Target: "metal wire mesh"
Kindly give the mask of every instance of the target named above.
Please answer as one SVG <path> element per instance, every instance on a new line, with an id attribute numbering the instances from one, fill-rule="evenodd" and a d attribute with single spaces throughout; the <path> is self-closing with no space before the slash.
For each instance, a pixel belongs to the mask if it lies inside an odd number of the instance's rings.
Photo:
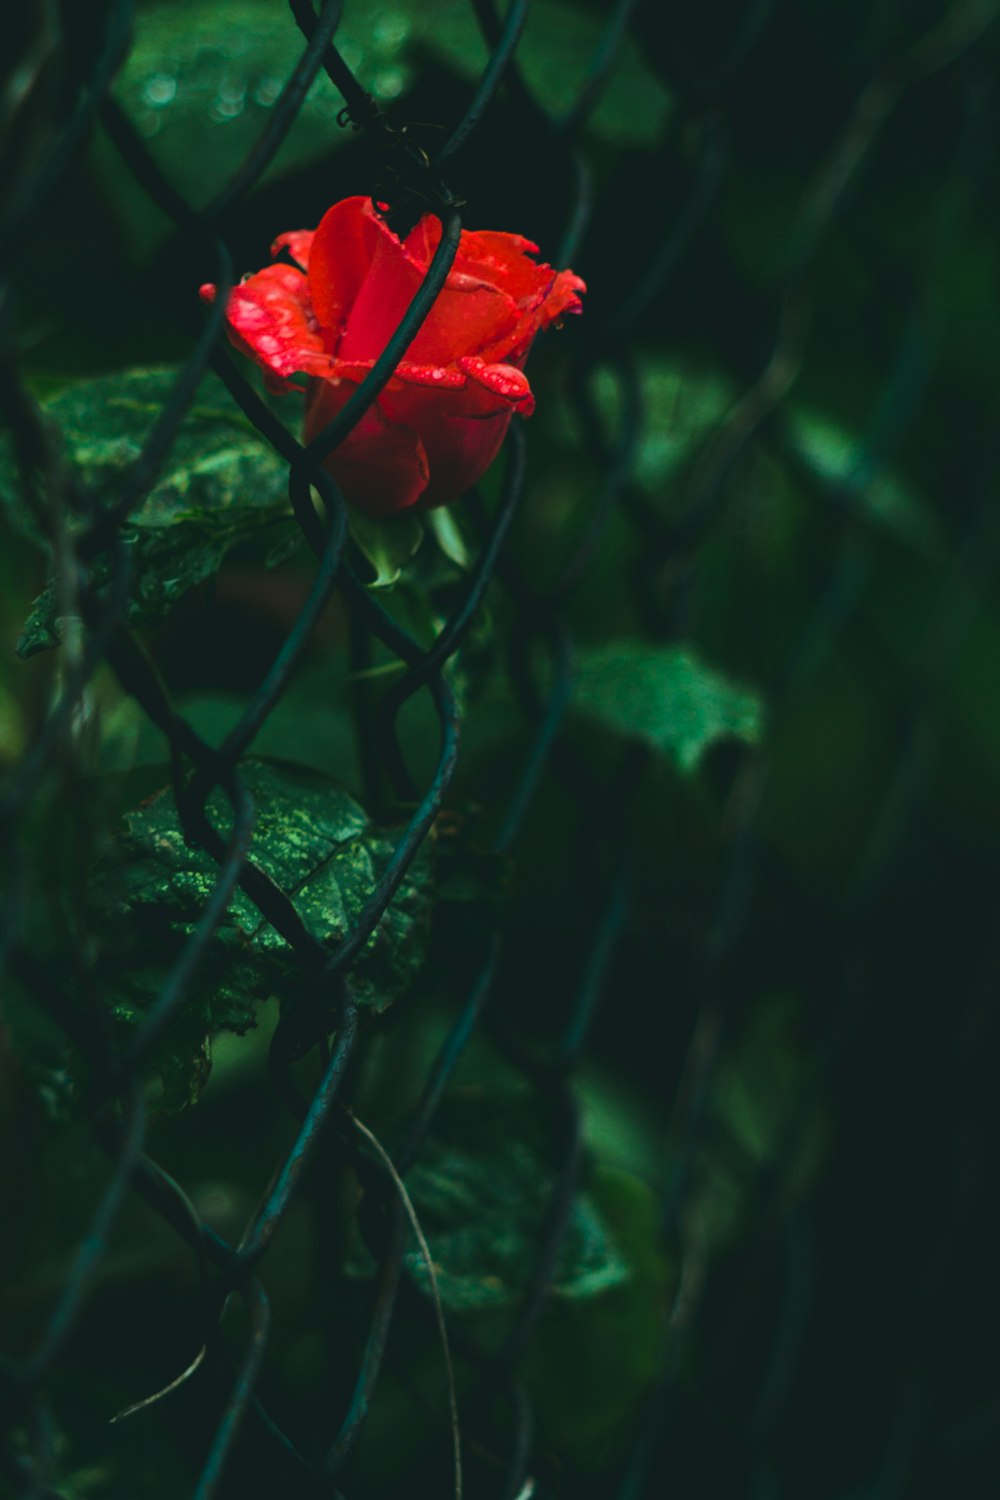
<path id="1" fill-rule="evenodd" d="M 552 763 L 578 805 L 592 922 L 566 996 L 565 1024 L 540 1055 L 505 1038 L 557 1112 L 563 1153 L 526 1299 L 502 1346 L 487 1360 L 461 1350 L 477 1373 L 462 1416 L 475 1429 L 504 1403 L 506 1451 L 496 1493 L 526 1495 L 534 1469 L 531 1410 L 516 1373 L 549 1291 L 585 1158 L 573 1078 L 610 985 L 631 908 L 634 847 L 631 801 L 646 752 L 629 747 L 600 781 L 562 736 L 572 679 L 571 601 L 617 510 L 644 539 L 635 588 L 651 635 L 670 638 L 684 613 L 684 594 L 663 582 L 684 577 L 720 519 L 734 470 L 762 433 L 782 445 L 781 408 L 807 357 L 817 258 L 905 91 L 976 53 L 994 18 L 994 6 L 957 4 L 862 79 L 854 109 L 810 177 L 766 297 L 774 344 L 706 445 L 675 519 L 656 514 L 630 480 L 644 415 L 636 333 L 677 270 L 727 178 L 727 104 L 775 7 L 750 3 L 678 104 L 684 133 L 697 144 L 686 196 L 669 196 L 666 225 L 616 296 L 603 295 L 577 338 L 571 395 L 601 480 L 590 518 L 549 581 L 528 581 L 506 546 L 531 458 L 516 420 L 502 450 L 503 491 L 493 513 L 471 498 L 483 541 L 463 593 L 430 649 L 421 648 L 360 582 L 347 558 L 347 508 L 323 464 L 384 388 L 443 286 L 457 248 L 462 204 L 448 184 L 458 154 L 501 89 L 559 155 L 574 190 L 555 264 L 573 265 L 595 214 L 622 213 L 622 205 L 595 201 L 583 130 L 615 68 L 621 41 L 637 20 L 648 45 L 657 20 L 630 0 L 607 7 L 605 39 L 572 107 L 555 118 L 523 79 L 517 57 L 527 0 L 512 0 L 501 18 L 490 0 L 472 1 L 492 54 L 479 86 L 433 159 L 389 123 L 335 47 L 344 0 L 289 0 L 304 47 L 252 152 L 205 206 L 195 211 L 165 178 L 110 87 L 137 24 L 128 0 L 108 8 L 93 67 L 10 198 L 4 264 L 62 184 L 97 119 L 137 182 L 189 241 L 211 248 L 219 294 L 112 508 L 81 488 L 19 372 L 12 294 L 3 292 L 0 397 L 16 441 L 25 494 L 69 579 L 86 630 L 41 733 L 6 785 L 0 809 L 9 858 L 2 953 L 11 975 L 88 1060 L 91 1122 L 110 1172 L 31 1356 L 2 1365 L 4 1406 L 19 1442 L 7 1455 L 12 1494 L 59 1495 L 52 1400 L 59 1369 L 128 1194 L 137 1192 L 198 1258 L 206 1344 L 219 1356 L 219 1321 L 231 1297 L 243 1302 L 247 1327 L 193 1494 L 202 1500 L 217 1492 L 245 1428 L 265 1437 L 286 1465 L 288 1494 L 333 1494 L 365 1423 L 389 1339 L 404 1266 L 407 1219 L 383 1162 L 368 1157 L 350 1111 L 349 1081 L 363 1035 L 351 971 L 447 802 L 459 757 L 462 715 L 445 668 L 471 631 L 489 589 L 503 591 L 515 604 L 508 670 L 532 734 L 492 848 L 507 855 L 536 806 L 539 788 Z M 308 444 L 297 443 L 221 346 L 225 294 L 235 278 L 226 225 L 279 151 L 321 69 L 344 102 L 343 120 L 375 140 L 400 216 L 437 212 L 444 232 L 422 286 L 370 374 L 338 417 Z M 167 740 L 184 836 L 218 863 L 217 882 L 194 931 L 141 1026 L 122 1048 L 100 1014 L 85 1014 L 21 937 L 24 829 L 37 791 L 60 772 L 75 713 L 103 663 Z M 288 465 L 288 501 L 316 561 L 310 592 L 271 666 L 223 742 L 209 745 L 176 711 L 125 611 L 131 578 L 120 529 L 154 484 L 207 369 L 215 369 L 255 428 Z M 365 732 L 412 816 L 351 933 L 331 955 L 308 930 L 289 894 L 247 856 L 255 811 L 240 765 L 295 673 L 326 604 L 339 591 L 358 629 L 400 661 L 403 673 Z M 148 1156 L 143 1067 L 182 1008 L 192 979 L 237 888 L 295 951 L 302 980 L 298 1004 L 285 1008 L 270 1045 L 270 1081 L 299 1129 L 237 1244 L 227 1242 L 198 1217 L 183 1189 Z M 255 1393 L 270 1333 L 268 1298 L 256 1274 L 318 1153 L 327 1148 L 354 1163 L 385 1212 L 371 1320 L 352 1387 L 318 1451 L 303 1455 Z M 759 859 L 758 820 L 772 773 L 767 748 L 742 754 L 712 932 L 694 986 L 700 998 L 671 1108 L 661 1231 L 682 1262 L 657 1384 L 649 1393 L 629 1457 L 601 1491 L 631 1497 L 653 1492 L 671 1473 L 666 1449 L 687 1334 L 698 1314 L 707 1270 L 697 1244 L 685 1238 L 683 1211 L 691 1173 L 709 1123 L 706 1105 L 735 996 L 731 965 L 750 918 Z M 854 617 L 882 543 L 860 496 L 910 429 L 935 363 L 916 299 L 847 478 L 802 474 L 828 518 L 833 562 L 815 586 L 769 684 L 772 722 L 833 649 Z M 915 699 L 870 837 L 837 901 L 850 959 L 827 991 L 815 1064 L 800 1101 L 857 1034 L 868 935 L 934 767 L 935 713 L 926 699 Z M 503 934 L 490 937 L 393 1160 L 401 1177 L 418 1159 L 442 1097 L 489 1005 L 502 963 Z M 945 598 L 923 646 L 940 681 L 959 652 L 970 611 L 987 586 L 999 541 L 989 498 L 972 506 L 955 554 L 962 608 Z M 426 694 L 440 726 L 437 763 L 425 786 L 414 787 L 395 727 L 405 703 Z M 755 1421 L 764 1432 L 787 1392 L 793 1356 L 776 1335 Z M 949 181 L 971 192 L 995 159 L 974 116 Z M 797 1133 L 791 1124 L 783 1150 L 754 1183 L 762 1222 L 780 1192 Z M 794 1324 L 803 1244 L 794 1220 L 780 1245 Z M 610 370 L 620 411 L 613 425 L 597 407 L 591 374 Z M 294 1065 L 314 1048 L 322 1059 L 321 1082 L 303 1097 Z M 220 787 L 232 812 L 227 832 L 213 825 L 206 802 Z M 922 250 L 928 264 L 955 229 L 944 215 Z M 94 585 L 89 567 L 102 551 L 112 558 L 111 580 Z M 655 199 L 659 158 L 652 152 L 643 169 Z"/>

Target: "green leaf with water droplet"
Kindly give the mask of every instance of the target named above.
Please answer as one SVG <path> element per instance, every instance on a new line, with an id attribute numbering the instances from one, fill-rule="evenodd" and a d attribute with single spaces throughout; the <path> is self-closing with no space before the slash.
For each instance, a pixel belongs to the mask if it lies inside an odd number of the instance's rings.
<path id="1" fill-rule="evenodd" d="M 628 738 L 639 740 L 670 756 L 684 773 L 694 771 L 706 751 L 721 739 L 733 737 L 752 744 L 760 738 L 763 726 L 763 706 L 757 693 L 736 684 L 703 662 L 690 647 L 658 645 L 635 640 L 618 640 L 581 652 L 573 688 L 573 705 L 583 715 Z"/>
<path id="2" fill-rule="evenodd" d="M 286 81 L 298 62 L 306 42 L 287 6 L 269 0 L 240 0 L 238 14 L 212 0 L 187 0 L 180 14 L 175 2 L 144 5 L 136 23 L 134 44 L 115 84 L 115 93 L 174 187 L 195 207 L 205 204 L 241 166 L 268 123 Z M 348 7 L 336 35 L 336 46 L 363 86 L 381 100 L 395 98 L 408 86 L 412 73 L 403 52 L 410 24 L 390 7 Z M 305 96 L 278 153 L 261 178 L 264 183 L 304 167 L 355 139 L 355 133 L 337 122 L 344 103 L 321 69 Z M 127 226 L 140 251 L 149 251 L 151 238 L 162 231 L 137 200 Z M 99 171 L 113 187 L 115 200 L 121 205 L 128 174 L 112 152 L 98 152 Z"/>
<path id="3" fill-rule="evenodd" d="M 442 1305 L 454 1312 L 502 1312 L 516 1307 L 527 1292 L 538 1258 L 548 1209 L 558 1173 L 559 1149 L 555 1133 L 538 1102 L 524 1090 L 493 1092 L 470 1088 L 455 1092 L 444 1103 L 418 1159 L 407 1174 L 406 1184 L 431 1251 Z M 590 1299 L 625 1281 L 629 1271 L 592 1197 L 583 1191 L 576 1196 L 549 1295 L 559 1301 Z M 406 1267 L 419 1288 L 430 1296 L 429 1272 L 415 1241 L 406 1253 Z"/>
<path id="4" fill-rule="evenodd" d="M 139 1025 L 192 932 L 217 882 L 218 866 L 205 852 L 186 845 L 171 789 L 159 793 L 127 816 L 124 833 L 93 874 L 90 892 L 99 951 L 91 980 L 97 997 L 125 1028 Z M 298 913 L 316 939 L 333 952 L 353 926 L 394 851 L 398 830 L 375 829 L 366 813 L 344 789 L 321 773 L 286 763 L 249 760 L 240 771 L 254 804 L 255 820 L 249 857 L 291 897 Z M 163 1085 L 162 1107 L 179 1108 L 196 1098 L 208 1074 L 211 1036 L 221 1028 L 240 1033 L 254 1026 L 260 1002 L 293 997 L 302 985 L 302 965 L 292 949 L 240 889 L 211 939 L 179 1016 L 153 1062 Z M 351 970 L 353 993 L 361 1005 L 380 1012 L 401 996 L 424 962 L 432 898 L 433 854 L 425 840 L 397 893 Z M 212 823 L 224 834 L 232 819 L 227 798 L 216 788 L 207 802 Z"/>
<path id="5" fill-rule="evenodd" d="M 133 573 L 125 617 L 135 625 L 158 623 L 189 589 L 213 575 L 228 550 L 241 541 L 288 522 L 287 465 L 251 427 L 216 376 L 204 379 L 152 490 L 121 530 Z M 121 484 L 170 394 L 177 373 L 172 367 L 153 367 L 69 383 L 43 405 L 45 413 L 59 430 L 65 453 L 85 488 L 110 506 L 121 492 Z M 35 602 L 16 648 L 23 657 L 52 646 L 61 638 L 60 602 L 51 583 Z M 0 451 L 0 501 L 16 516 L 25 510 L 9 447 Z M 100 587 L 110 579 L 110 559 L 105 555 L 96 560 L 93 579 Z"/>

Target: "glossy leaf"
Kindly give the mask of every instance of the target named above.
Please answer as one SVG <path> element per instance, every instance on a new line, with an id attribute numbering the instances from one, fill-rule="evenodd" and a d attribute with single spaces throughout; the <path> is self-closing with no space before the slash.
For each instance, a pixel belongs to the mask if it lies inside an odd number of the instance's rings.
<path id="1" fill-rule="evenodd" d="M 439 1293 L 445 1307 L 455 1312 L 495 1312 L 515 1308 L 528 1290 L 539 1253 L 541 1235 L 558 1168 L 554 1144 L 525 1095 L 490 1095 L 471 1089 L 453 1097 L 440 1112 L 436 1127 L 405 1180 L 433 1256 Z M 549 1296 L 561 1301 L 589 1299 L 623 1283 L 629 1271 L 592 1196 L 581 1192 L 575 1202 Z M 429 1294 L 429 1273 L 416 1245 L 407 1252 L 407 1268 L 418 1286 Z"/>
<path id="2" fill-rule="evenodd" d="M 202 384 L 154 487 L 122 530 L 134 575 L 126 616 L 134 624 L 156 623 L 193 586 L 213 575 L 227 551 L 238 542 L 288 519 L 287 466 L 250 426 L 217 379 L 210 375 Z M 69 384 L 45 404 L 45 411 L 60 428 L 66 453 L 85 487 L 112 504 L 129 469 L 170 393 L 176 372 L 166 367 L 133 370 Z M 61 637 L 60 605 L 52 583 L 35 602 L 16 649 L 24 657 L 56 644 Z M 0 455 L 0 497 L 13 513 L 22 510 L 12 460 Z M 99 558 L 95 571 L 98 583 L 109 579 L 109 561 Z"/>
<path id="3" fill-rule="evenodd" d="M 751 744 L 759 739 L 764 721 L 761 700 L 753 691 L 737 685 L 701 661 L 689 647 L 655 645 L 635 640 L 620 640 L 581 653 L 572 697 L 577 710 L 617 733 L 646 743 L 671 756 L 683 772 L 693 772 L 705 752 L 717 741 L 733 736 Z"/>
<path id="4" fill-rule="evenodd" d="M 159 992 L 168 968 L 187 941 L 217 882 L 217 866 L 204 852 L 185 843 L 171 790 L 164 790 L 128 815 L 123 836 L 95 873 L 90 889 L 101 936 L 96 978 L 98 993 L 109 997 L 114 1016 L 126 1026 L 137 1026 Z M 288 764 L 246 761 L 241 772 L 256 807 L 250 858 L 288 894 L 313 936 L 333 951 L 355 922 L 396 847 L 393 831 L 374 829 L 367 815 L 348 793 L 321 773 Z M 190 996 L 157 1061 L 167 1107 L 178 1107 L 196 1097 L 207 1073 L 211 1035 L 222 1028 L 241 1033 L 254 1025 L 260 1001 L 290 997 L 301 982 L 301 961 L 243 891 L 237 890 L 221 923 L 209 941 Z M 432 856 L 425 844 L 352 970 L 353 990 L 360 1004 L 381 1012 L 402 994 L 424 961 L 431 898 Z M 210 820 L 224 833 L 231 819 L 226 797 L 217 789 L 207 802 Z"/>

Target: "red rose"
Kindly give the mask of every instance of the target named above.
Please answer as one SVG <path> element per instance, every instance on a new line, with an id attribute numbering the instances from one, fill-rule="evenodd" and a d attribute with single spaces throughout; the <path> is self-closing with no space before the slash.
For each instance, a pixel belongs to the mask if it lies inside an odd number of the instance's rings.
<path id="1" fill-rule="evenodd" d="M 559 272 L 530 258 L 538 248 L 523 237 L 506 232 L 462 232 L 454 265 L 423 326 L 376 402 L 326 462 L 347 500 L 375 516 L 451 502 L 480 478 L 496 455 L 513 412 L 530 415 L 535 403 L 522 369 L 536 333 L 568 312 L 579 312 L 584 282 L 570 271 Z M 417 290 L 441 237 L 440 220 L 426 214 L 402 243 L 365 197 L 352 197 L 333 205 L 315 231 L 295 231 L 278 236 L 271 254 L 286 249 L 298 266 L 276 263 L 247 278 L 230 293 L 226 314 L 231 342 L 262 365 L 272 390 L 295 389 L 288 377 L 307 374 L 305 437 L 307 442 L 337 414 L 372 367 Z M 215 297 L 214 286 L 200 289 L 206 301 Z"/>

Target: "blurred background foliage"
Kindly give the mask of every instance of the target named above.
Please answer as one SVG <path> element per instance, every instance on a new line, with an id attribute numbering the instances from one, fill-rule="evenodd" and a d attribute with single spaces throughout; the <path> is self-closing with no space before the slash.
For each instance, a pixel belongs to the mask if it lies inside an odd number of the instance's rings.
<path id="1" fill-rule="evenodd" d="M 495 996 L 428 1155 L 407 1178 L 436 1256 L 457 1339 L 460 1404 L 470 1385 L 461 1350 L 495 1347 L 529 1261 L 560 1149 L 530 1064 L 561 1024 L 621 848 L 631 853 L 630 907 L 577 1083 L 589 1163 L 559 1272 L 521 1371 L 535 1410 L 539 1494 L 869 1499 L 995 1495 L 1000 1409 L 991 1318 L 1000 1245 L 992 1215 L 1000 817 L 1000 519 L 996 491 L 1000 306 L 997 6 L 984 0 L 712 0 L 686 8 L 639 0 L 608 85 L 581 139 L 593 211 L 571 264 L 588 282 L 585 315 L 533 354 L 528 487 L 509 545 L 523 577 L 543 586 L 585 530 L 611 452 L 640 423 L 622 501 L 567 604 L 579 668 L 565 732 L 523 836 L 509 857 L 487 854 L 529 740 L 503 661 L 519 606 L 496 588 L 452 672 L 466 712 L 463 750 L 416 979 L 367 1047 L 353 1088 L 358 1114 L 389 1141 L 413 1104 L 485 938 L 500 923 L 506 941 Z M 20 360 L 88 482 L 107 478 L 135 452 L 198 322 L 196 290 L 216 266 L 157 213 L 99 128 L 15 260 Z M 288 524 L 281 467 L 208 380 L 163 478 L 128 535 L 145 589 L 131 613 L 182 713 L 213 742 L 226 733 L 302 604 L 311 573 Z M 161 1405 L 108 1429 L 108 1418 L 184 1369 L 202 1340 L 192 1258 L 138 1200 L 128 1207 L 55 1390 L 62 1496 L 150 1498 L 186 1494 L 229 1386 L 216 1361 Z M 278 0 L 145 2 L 114 90 L 176 188 L 204 203 L 245 156 L 302 44 Z M 3 1127 L 0 1328 L 8 1353 L 30 1348 L 107 1167 L 72 1121 L 72 1088 L 55 1034 L 14 994 L 0 1036 Z M 262 1270 L 275 1312 L 262 1389 L 279 1420 L 308 1449 L 344 1406 L 371 1312 L 367 1250 L 341 1242 L 355 1200 L 330 1201 L 322 1154 Z M 164 741 L 106 671 L 93 680 L 60 785 L 39 798 L 28 823 L 35 940 L 78 930 L 97 858 L 114 883 L 113 830 L 168 779 Z M 237 1237 L 290 1130 L 265 1078 L 271 1002 L 244 1037 L 223 1033 L 179 1089 L 198 1105 L 154 1121 L 150 1148 L 212 1226 Z M 428 153 L 461 115 L 488 54 L 466 0 L 348 0 L 338 45 L 367 88 Z M 421 1257 L 415 1251 L 388 1363 L 343 1491 L 373 1497 L 447 1480 L 442 1372 Z M 0 559 L 0 765 L 12 768 L 34 741 L 80 637 L 45 591 L 48 565 L 19 495 L 8 450 L 1 477 L 7 529 Z M 451 167 L 467 225 L 529 234 L 556 264 L 576 192 L 564 146 L 509 85 Z M 226 224 L 237 273 L 258 269 L 276 232 L 311 225 L 342 195 L 390 191 L 379 152 L 337 117 L 342 103 L 321 75 L 265 180 Z M 383 823 L 354 734 L 346 612 L 335 601 L 316 628 L 306 659 L 254 752 L 328 774 Z M 355 536 L 389 607 L 426 639 L 455 596 L 479 539 L 476 515 L 456 507 L 452 530 Z M 533 0 L 518 56 L 526 83 L 556 117 L 571 108 L 612 10 L 606 0 Z M 106 8 L 93 1 L 58 8 L 67 33 L 54 110 L 91 70 Z M 222 1493 L 298 1493 L 263 1438 L 250 1433 Z M 626 742 L 637 746 L 625 825 L 606 826 L 593 799 L 581 832 L 578 789 L 601 785 Z M 437 724 L 418 698 L 400 719 L 417 783 L 433 766 Z M 470 1491 L 498 1495 L 497 1460 L 471 1429 Z M 637 320 L 629 298 L 653 263 L 661 280 Z M 16 130 L 2 148 L 14 197 L 20 171 Z M 231 1015 L 207 1011 L 186 1056 Z M 295 396 L 275 406 L 295 427 Z"/>

